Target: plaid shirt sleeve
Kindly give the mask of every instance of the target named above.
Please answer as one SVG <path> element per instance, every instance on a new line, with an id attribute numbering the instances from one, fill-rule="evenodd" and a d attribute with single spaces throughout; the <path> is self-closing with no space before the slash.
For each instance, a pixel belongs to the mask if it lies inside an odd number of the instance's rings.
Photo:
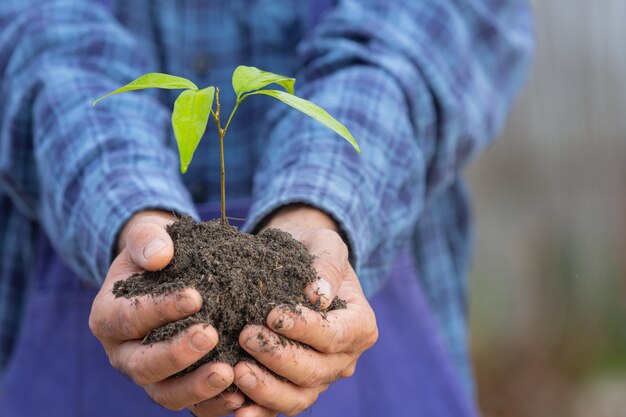
<path id="1" fill-rule="evenodd" d="M 149 208 L 159 208 L 193 214 L 193 205 L 176 171 L 177 157 L 164 145 L 169 125 L 169 114 L 153 95 L 143 94 L 115 96 L 95 109 L 90 105 L 94 98 L 156 67 L 147 56 L 142 54 L 130 34 L 97 5 L 82 2 L 3 0 L 0 6 L 0 25 L 3 29 L 0 39 L 0 163 L 0 188 L 25 215 L 39 219 L 57 250 L 80 275 L 99 283 L 103 280 L 110 263 L 117 233 L 134 212 Z"/>
<path id="2" fill-rule="evenodd" d="M 299 76 L 300 94 L 318 104 L 346 125 L 360 143 L 362 155 L 356 154 L 350 145 L 313 120 L 293 110 L 276 110 L 269 123 L 267 151 L 255 178 L 250 228 L 279 206 L 293 202 L 303 202 L 325 210 L 339 222 L 351 245 L 351 252 L 366 294 L 370 295 L 382 286 L 388 264 L 407 244 L 424 207 L 455 180 L 463 166 L 499 133 L 512 102 L 521 86 L 528 68 L 533 42 L 530 14 L 525 1 L 484 0 L 471 2 L 447 0 L 404 1 L 398 0 L 344 0 L 323 19 L 314 32 L 301 46 L 300 55 L 303 68 Z"/>

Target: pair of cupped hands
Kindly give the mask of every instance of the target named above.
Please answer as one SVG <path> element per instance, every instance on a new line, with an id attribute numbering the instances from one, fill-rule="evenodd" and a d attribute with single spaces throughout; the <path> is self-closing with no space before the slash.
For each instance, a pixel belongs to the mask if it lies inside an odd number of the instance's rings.
<path id="1" fill-rule="evenodd" d="M 304 290 L 311 300 L 326 308 L 336 295 L 347 301 L 347 308 L 328 312 L 325 317 L 302 306 L 302 315 L 277 306 L 268 315 L 265 325 L 248 325 L 241 332 L 239 342 L 246 351 L 268 369 L 287 380 L 282 380 L 257 365 L 242 361 L 233 367 L 224 363 L 209 363 L 182 377 L 172 377 L 211 351 L 219 341 L 214 327 L 199 324 L 191 326 L 173 340 L 146 346 L 140 342 L 152 330 L 170 322 L 182 319 L 200 310 L 202 303 L 200 294 L 192 289 L 156 298 L 149 296 L 140 297 L 138 302 L 124 298 L 115 298 L 112 292 L 113 284 L 143 270 L 160 270 L 172 260 L 174 247 L 165 227 L 176 219 L 172 214 L 160 211 L 147 211 L 136 214 L 123 228 L 118 242 L 119 254 L 113 262 L 92 307 L 89 323 L 91 330 L 103 345 L 112 365 L 142 387 L 154 401 L 171 410 L 188 409 L 198 417 L 224 416 L 234 413 L 236 417 L 268 417 L 280 414 L 295 415 L 308 408 L 333 381 L 353 375 L 359 356 L 376 342 L 378 335 L 375 316 L 363 293 L 359 282 L 348 260 L 348 249 L 338 234 L 334 220 L 323 212 L 310 207 L 297 205 L 282 208 L 272 215 L 264 227 L 273 227 L 287 231 L 304 244 L 309 253 L 314 256 L 314 267 L 321 278 Z M 270 343 L 279 347 L 265 349 L 258 333 L 263 333 L 263 339 L 273 341 L 280 335 L 308 345 L 314 349 L 304 349 L 296 344 Z M 239 388 L 236 392 L 222 392 L 233 383 Z M 244 406 L 245 395 L 254 403 Z"/>

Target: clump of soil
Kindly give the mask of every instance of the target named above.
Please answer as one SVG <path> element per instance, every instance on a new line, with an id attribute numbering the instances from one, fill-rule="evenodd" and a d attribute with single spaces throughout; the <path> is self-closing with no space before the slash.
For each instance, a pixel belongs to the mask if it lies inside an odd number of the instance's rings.
<path id="1" fill-rule="evenodd" d="M 252 357 L 240 347 L 238 340 L 241 330 L 248 324 L 265 324 L 266 317 L 270 310 L 279 305 L 286 305 L 297 311 L 297 306 L 302 305 L 323 313 L 318 305 L 313 305 L 303 293 L 303 289 L 318 278 L 312 266 L 313 259 L 301 243 L 285 232 L 275 229 L 267 229 L 256 235 L 242 233 L 232 226 L 224 226 L 218 221 L 195 223 L 191 217 L 185 216 L 166 228 L 174 243 L 175 253 L 172 262 L 161 271 L 136 274 L 126 280 L 115 283 L 113 291 L 116 297 L 130 298 L 142 295 L 158 296 L 191 287 L 199 291 L 203 299 L 202 309 L 197 313 L 185 319 L 165 325 L 148 334 L 142 343 L 147 344 L 171 339 L 183 330 L 196 323 L 204 323 L 214 326 L 219 336 L 218 346 L 183 373 L 190 372 L 206 362 L 223 362 L 233 365 L 242 360 L 255 361 Z M 346 302 L 336 298 L 329 309 L 344 308 Z"/>

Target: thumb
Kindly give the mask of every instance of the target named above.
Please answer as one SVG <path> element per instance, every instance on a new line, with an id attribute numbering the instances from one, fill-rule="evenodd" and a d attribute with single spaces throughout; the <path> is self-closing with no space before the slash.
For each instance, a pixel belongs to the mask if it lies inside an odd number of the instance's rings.
<path id="1" fill-rule="evenodd" d="M 305 245 L 312 256 L 313 254 L 313 266 L 317 273 L 319 279 L 306 287 L 305 293 L 309 298 L 312 303 L 319 303 L 320 308 L 327 309 L 337 294 L 345 275 L 346 268 L 349 264 L 348 259 L 348 250 L 346 245 L 336 232 L 328 230 L 318 230 L 315 232 L 315 238 L 309 238 L 305 240 Z"/>
<path id="2" fill-rule="evenodd" d="M 162 269 L 169 264 L 174 254 L 174 245 L 169 235 L 164 228 L 166 224 L 171 223 L 171 219 L 165 219 L 159 216 L 145 216 L 139 221 L 131 224 L 126 235 L 126 246 L 129 255 L 133 263 L 146 270 L 156 271 Z"/>

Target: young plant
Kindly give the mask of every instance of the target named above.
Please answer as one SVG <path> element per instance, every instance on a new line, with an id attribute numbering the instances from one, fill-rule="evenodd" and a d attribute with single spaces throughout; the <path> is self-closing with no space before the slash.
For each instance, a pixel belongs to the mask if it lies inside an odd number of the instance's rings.
<path id="1" fill-rule="evenodd" d="M 149 73 L 114 91 L 109 93 L 93 102 L 94 106 L 106 97 L 123 92 L 152 88 L 171 89 L 183 89 L 175 102 L 172 117 L 172 124 L 179 151 L 181 172 L 185 173 L 205 132 L 209 117 L 212 115 L 216 125 L 220 145 L 221 205 L 221 219 L 223 225 L 227 225 L 225 194 L 224 138 L 235 113 L 243 101 L 248 97 L 261 94 L 275 98 L 313 118 L 331 129 L 352 144 L 356 151 L 360 153 L 358 144 L 347 128 L 318 106 L 311 102 L 294 95 L 295 79 L 264 71 L 254 67 L 238 66 L 233 73 L 232 84 L 236 97 L 236 103 L 223 127 L 222 124 L 222 111 L 219 99 L 220 89 L 213 86 L 200 89 L 191 81 L 181 77 L 159 73 Z M 286 91 L 263 89 L 271 84 L 277 84 Z"/>

